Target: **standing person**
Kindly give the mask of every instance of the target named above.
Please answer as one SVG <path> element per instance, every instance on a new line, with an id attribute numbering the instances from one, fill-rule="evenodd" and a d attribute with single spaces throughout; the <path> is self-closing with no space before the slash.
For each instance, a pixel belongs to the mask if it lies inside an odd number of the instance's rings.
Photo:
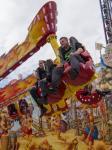
<path id="1" fill-rule="evenodd" d="M 8 115 L 7 114 L 3 114 L 2 113 L 1 118 L 0 126 L 2 130 L 1 143 L 1 149 L 4 150 L 9 150 L 10 148 L 10 140 L 9 133 L 9 129 L 11 129 L 13 125 L 11 125 L 8 118 L 7 119 Z"/>
<path id="2" fill-rule="evenodd" d="M 54 89 L 57 89 L 59 86 L 61 81 L 61 77 L 63 73 L 64 69 L 64 66 L 62 66 L 66 63 L 64 62 L 68 62 L 71 66 L 72 68 L 70 72 L 71 79 L 75 79 L 77 76 L 80 70 L 80 63 L 85 63 L 85 61 L 81 55 L 81 53 L 85 50 L 81 43 L 77 42 L 79 41 L 73 37 L 70 38 L 70 42 L 71 44 L 70 46 L 69 41 L 67 37 L 61 37 L 60 40 L 60 45 L 61 45 L 59 49 L 60 53 L 61 63 L 63 63 L 54 68 L 53 72 L 52 73 L 52 85 Z"/>

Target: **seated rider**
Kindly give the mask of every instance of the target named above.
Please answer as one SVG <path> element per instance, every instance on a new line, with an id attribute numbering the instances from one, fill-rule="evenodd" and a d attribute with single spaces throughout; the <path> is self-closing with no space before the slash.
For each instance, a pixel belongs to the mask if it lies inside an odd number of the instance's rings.
<path id="1" fill-rule="evenodd" d="M 42 88 L 41 89 L 42 96 L 41 94 L 41 96 L 46 99 L 47 99 L 47 93 L 48 93 L 52 92 L 52 88 L 50 88 L 50 85 L 48 88 L 48 83 L 51 83 L 52 81 L 52 72 L 53 70 L 56 66 L 56 64 L 54 64 L 52 59 L 48 59 L 48 60 L 41 62 L 40 60 L 39 65 L 39 66 L 36 71 L 36 74 L 39 79 L 38 83 L 38 87 Z"/>
<path id="2" fill-rule="evenodd" d="M 37 79 L 39 79 L 36 83 L 34 87 L 30 90 L 30 93 L 33 98 L 39 107 L 40 107 L 41 111 L 41 115 L 47 111 L 47 110 L 43 105 L 43 104 L 47 104 L 47 100 L 45 96 L 46 91 L 45 90 L 47 89 L 43 88 L 46 86 L 46 73 L 44 63 L 46 63 L 42 60 L 39 61 L 39 66 L 36 70 L 36 75 Z M 42 95 L 40 95 L 42 96 L 38 95 L 37 91 L 39 87 L 42 89 Z"/>
<path id="3" fill-rule="evenodd" d="M 36 71 L 36 75 L 38 79 L 38 87 L 40 87 L 42 91 L 42 95 L 40 95 L 44 97 L 46 92 L 46 89 L 43 87 L 46 85 L 47 79 L 47 74 L 45 68 L 45 61 L 41 60 L 39 60 L 39 66 L 36 70 L 35 73 Z"/>
<path id="4" fill-rule="evenodd" d="M 47 94 L 49 93 L 53 93 L 53 91 L 52 86 L 50 89 L 50 85 L 48 88 L 48 83 L 50 83 L 52 79 L 52 71 L 56 65 L 55 65 L 51 59 L 49 59 L 45 61 L 41 60 L 39 62 L 39 66 L 36 70 L 36 76 L 38 79 L 38 80 L 35 85 L 35 87 L 34 87 L 30 90 L 30 94 L 31 94 L 33 98 L 36 102 L 40 108 L 41 110 L 41 117 L 42 115 L 42 114 L 46 112 L 47 110 L 43 105 L 43 104 L 47 104 L 48 103 L 47 100 Z M 41 90 L 41 95 L 38 95 L 37 90 L 39 87 Z"/>
<path id="5" fill-rule="evenodd" d="M 70 75 L 71 79 L 75 79 L 77 76 L 80 70 L 80 63 L 85 63 L 85 61 L 81 55 L 81 53 L 85 50 L 81 43 L 77 42 L 79 41 L 73 37 L 70 38 L 70 45 L 67 37 L 61 37 L 60 39 L 60 43 L 61 45 L 59 49 L 60 53 L 61 63 L 63 63 L 59 65 L 53 69 L 52 74 L 52 85 L 55 90 L 57 90 L 59 86 L 61 81 L 61 77 L 64 71 L 64 67 L 62 66 L 66 63 L 65 62 L 71 63 L 70 64 L 72 68 L 70 72 Z"/>

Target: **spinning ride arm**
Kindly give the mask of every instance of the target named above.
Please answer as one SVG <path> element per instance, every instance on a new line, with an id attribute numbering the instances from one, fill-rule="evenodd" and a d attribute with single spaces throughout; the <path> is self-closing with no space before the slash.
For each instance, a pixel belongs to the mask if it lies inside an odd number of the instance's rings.
<path id="1" fill-rule="evenodd" d="M 25 39 L 21 44 L 17 44 L 5 55 L 4 53 L 0 58 L 0 67 L 1 65 L 0 72 L 0 80 L 4 79 L 6 76 L 12 72 L 19 66 L 23 63 L 30 57 L 38 51 L 42 46 L 46 44 L 48 36 L 51 44 L 55 50 L 58 48 L 55 38 L 53 38 L 52 34 L 56 35 L 55 34 L 57 29 L 56 30 L 57 16 L 57 7 L 55 2 L 54 1 L 50 1 L 44 5 L 37 14 L 34 18 L 28 29 L 28 34 Z M 55 51 L 56 53 L 56 58 L 57 56 L 57 51 Z"/>
<path id="2" fill-rule="evenodd" d="M 60 64 L 61 60 L 60 62 L 59 51 L 59 46 L 56 39 L 56 35 L 54 34 L 52 34 L 48 36 L 47 40 L 51 45 L 53 49 L 56 56 L 56 61 L 55 59 L 56 64 Z"/>
<path id="3" fill-rule="evenodd" d="M 2 59 L 4 58 L 4 61 L 2 61 L 3 68 L 1 66 L 0 75 L 1 80 L 25 61 L 41 48 L 40 47 L 49 42 L 54 50 L 56 57 L 55 63 L 60 64 L 59 50 L 59 46 L 57 42 L 55 32 L 56 34 L 57 12 L 56 3 L 52 1 L 50 1 L 43 6 L 35 17 L 30 26 L 28 30 L 28 35 L 23 43 L 14 47 L 11 51 L 10 53 L 6 54 L 8 55 L 4 57 Z M 79 74 L 75 80 L 71 80 L 70 76 L 69 75 L 69 71 L 67 72 L 64 71 L 63 75 L 62 80 L 63 81 L 60 87 L 60 92 L 55 95 L 56 94 L 49 94 L 48 97 L 48 104 L 52 104 L 66 99 L 74 95 L 74 92 L 78 90 L 93 80 L 94 80 L 94 75 L 95 71 L 93 67 L 93 63 L 91 59 L 87 60 L 85 64 L 80 64 L 80 70 Z M 11 98 L 13 98 L 18 95 L 14 93 L 18 93 L 20 94 L 22 91 L 32 85 L 31 83 L 28 87 L 26 82 L 24 82 L 25 86 L 23 88 L 17 87 L 16 91 L 14 87 L 14 91 L 11 96 L 10 92 L 5 92 L 7 91 L 7 87 L 2 89 L 4 90 L 0 92 L 0 100 L 1 104 L 0 107 L 2 107 L 7 104 L 4 102 L 8 102 L 12 100 Z M 12 88 L 13 88 L 11 85 L 11 90 L 9 91 L 13 91 Z M 34 82 L 35 80 L 33 77 L 32 81 Z M 68 68 L 72 67 L 69 64 Z M 18 80 L 18 86 L 19 86 L 20 80 L 19 82 Z M 86 53 L 86 57 L 88 58 L 88 56 Z M 0 65 L 1 63 L 1 57 L 0 59 Z M 8 58 L 8 61 L 6 61 L 6 58 Z M 62 105 L 66 107 L 66 104 Z M 12 57 L 13 58 L 15 59 L 13 61 Z M 15 57 L 13 56 L 17 56 L 17 58 Z M 4 62 L 6 62 L 5 66 Z M 12 53 L 11 52 L 14 52 L 14 54 Z M 10 61 L 10 66 L 9 64 Z M 18 88 L 19 88 L 19 92 L 18 89 Z M 4 100 L 3 98 L 4 95 Z M 2 104 L 3 101 L 3 106 Z"/>

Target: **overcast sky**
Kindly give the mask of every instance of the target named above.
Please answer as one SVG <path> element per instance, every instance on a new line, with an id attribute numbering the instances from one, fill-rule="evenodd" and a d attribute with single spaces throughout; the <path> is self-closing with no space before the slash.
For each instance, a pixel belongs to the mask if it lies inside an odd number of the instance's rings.
<path id="1" fill-rule="evenodd" d="M 100 42 L 104 44 L 105 45 L 103 26 L 102 21 L 99 3 L 99 0 L 55 0 L 56 4 L 57 3 L 58 14 L 57 31 L 57 35 L 59 39 L 61 36 L 74 36 L 79 39 L 91 54 L 95 63 L 99 62 L 99 54 L 100 53 L 95 50 L 95 42 Z M 6 52 L 17 43 L 23 42 L 27 34 L 27 29 L 34 17 L 42 6 L 47 2 L 49 1 L 47 0 L 0 0 L 0 55 Z M 50 57 L 53 58 L 55 57 L 53 52 L 49 44 L 48 44 L 43 47 L 42 47 L 40 51 L 27 61 L 21 66 L 12 73 L 4 80 L 0 83 L 0 88 L 10 80 L 14 78 L 17 78 L 17 74 L 22 73 L 24 77 L 31 73 L 36 68 L 39 59 L 46 59 Z"/>

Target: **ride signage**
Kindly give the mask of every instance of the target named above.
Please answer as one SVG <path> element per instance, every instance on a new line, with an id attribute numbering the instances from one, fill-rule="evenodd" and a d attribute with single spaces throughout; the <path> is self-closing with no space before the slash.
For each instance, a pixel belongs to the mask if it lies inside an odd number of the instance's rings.
<path id="1" fill-rule="evenodd" d="M 107 49 L 105 54 L 103 56 L 103 60 L 105 64 L 106 65 L 110 67 L 112 67 L 112 43 L 110 48 L 110 46 L 109 46 L 105 49 Z"/>

